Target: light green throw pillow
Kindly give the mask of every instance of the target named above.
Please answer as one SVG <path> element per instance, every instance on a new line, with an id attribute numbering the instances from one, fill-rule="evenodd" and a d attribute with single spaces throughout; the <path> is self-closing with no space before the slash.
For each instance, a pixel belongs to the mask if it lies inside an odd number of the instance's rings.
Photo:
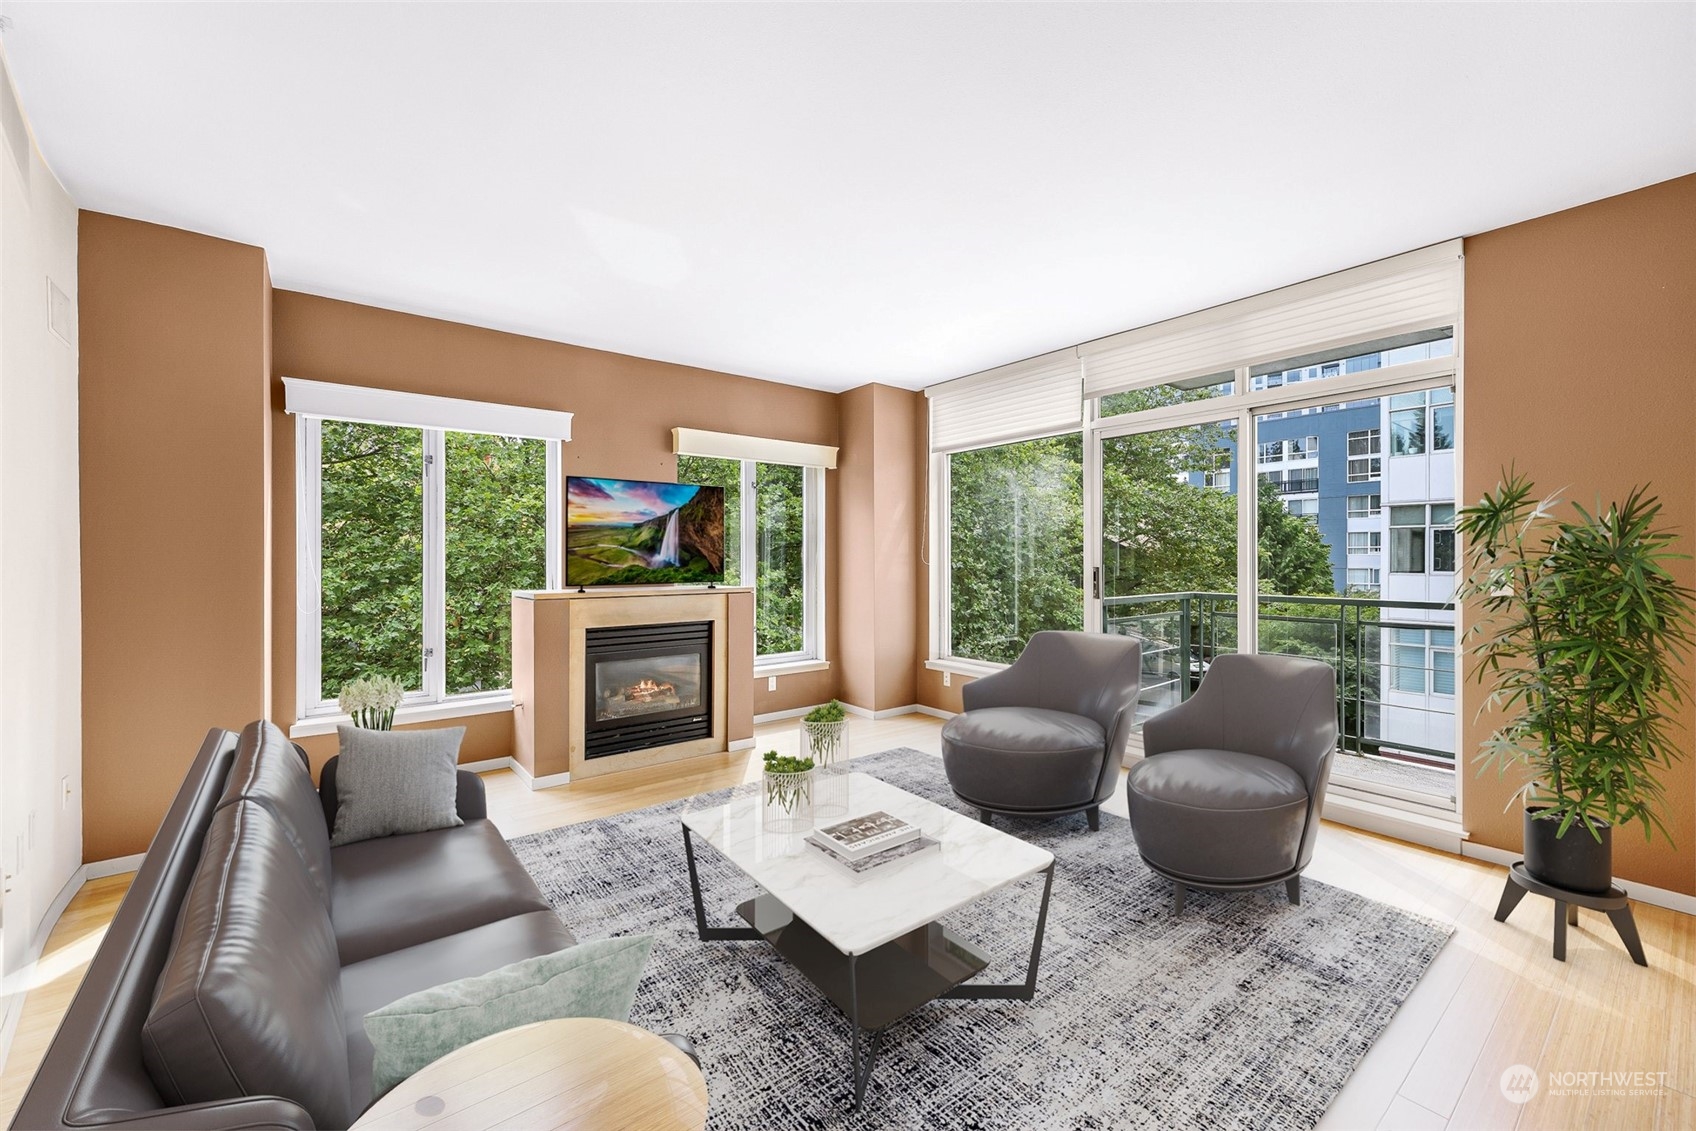
<path id="1" fill-rule="evenodd" d="M 632 936 L 586 942 L 546 955 L 517 962 L 491 972 L 422 990 L 365 1015 L 364 1028 L 374 1048 L 373 1098 L 378 1098 L 430 1063 L 471 1042 L 511 1028 L 554 1018 L 591 1017 L 627 1021 L 654 937 Z"/>

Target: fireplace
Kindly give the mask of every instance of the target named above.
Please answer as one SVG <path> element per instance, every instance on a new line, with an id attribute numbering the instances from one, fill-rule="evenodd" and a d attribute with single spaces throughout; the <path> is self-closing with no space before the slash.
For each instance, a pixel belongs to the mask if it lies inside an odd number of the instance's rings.
<path id="1" fill-rule="evenodd" d="M 584 757 L 593 758 L 710 737 L 713 732 L 711 674 L 712 622 L 699 622 L 590 628 L 585 633 Z"/>

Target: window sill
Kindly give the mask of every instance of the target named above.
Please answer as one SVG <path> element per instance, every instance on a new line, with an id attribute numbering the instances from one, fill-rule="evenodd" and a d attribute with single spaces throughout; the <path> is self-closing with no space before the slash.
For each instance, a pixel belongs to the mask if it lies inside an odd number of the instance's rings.
<path id="1" fill-rule="evenodd" d="M 978 678 L 994 674 L 1005 669 L 1008 665 L 951 657 L 925 660 L 924 665 L 927 669 Z"/>
<path id="2" fill-rule="evenodd" d="M 828 670 L 830 666 L 828 661 L 814 659 L 761 661 L 756 659 L 753 671 L 757 677 L 770 677 Z"/>
<path id="3" fill-rule="evenodd" d="M 455 699 L 437 703 L 406 705 L 397 709 L 394 720 L 395 726 L 512 711 L 513 701 L 510 691 L 495 694 Z M 337 726 L 351 725 L 352 719 L 344 712 L 301 719 L 289 728 L 289 738 L 295 739 L 336 733 Z"/>

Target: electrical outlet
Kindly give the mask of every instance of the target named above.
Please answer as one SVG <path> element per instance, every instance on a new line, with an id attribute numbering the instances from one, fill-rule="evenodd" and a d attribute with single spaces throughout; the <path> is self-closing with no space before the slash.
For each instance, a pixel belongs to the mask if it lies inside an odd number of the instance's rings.
<path id="1" fill-rule="evenodd" d="M 777 689 L 777 676 L 770 676 L 768 679 L 768 692 L 775 692 Z"/>
<path id="2" fill-rule="evenodd" d="M 944 688 L 951 687 L 951 672 L 945 670 L 942 674 L 942 681 Z"/>
<path id="3" fill-rule="evenodd" d="M 61 780 L 61 810 L 68 809 L 71 798 L 71 789 L 68 776 L 64 776 Z"/>

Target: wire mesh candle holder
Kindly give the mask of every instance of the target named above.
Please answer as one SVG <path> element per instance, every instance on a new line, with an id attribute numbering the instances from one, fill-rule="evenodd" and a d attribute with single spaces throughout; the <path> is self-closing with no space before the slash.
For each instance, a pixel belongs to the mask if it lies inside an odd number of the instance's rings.
<path id="1" fill-rule="evenodd" d="M 803 719 L 799 725 L 800 750 L 802 758 L 810 757 L 816 767 L 812 810 L 816 816 L 822 818 L 847 816 L 849 808 L 848 783 L 849 733 L 847 720 L 809 721 Z"/>
<path id="2" fill-rule="evenodd" d="M 776 772 L 768 770 L 763 773 L 763 824 L 766 831 L 785 834 L 810 831 L 814 817 L 815 769 L 796 772 Z"/>

